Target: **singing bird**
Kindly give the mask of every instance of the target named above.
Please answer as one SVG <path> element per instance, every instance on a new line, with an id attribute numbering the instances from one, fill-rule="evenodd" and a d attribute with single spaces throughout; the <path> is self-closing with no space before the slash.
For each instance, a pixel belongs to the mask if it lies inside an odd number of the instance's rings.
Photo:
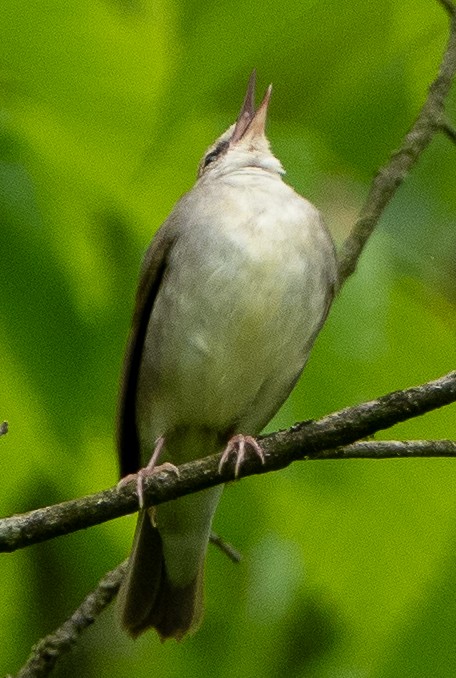
<path id="1" fill-rule="evenodd" d="M 246 454 L 264 455 L 253 437 L 261 431 L 288 396 L 301 373 L 315 339 L 327 315 L 337 284 L 337 266 L 334 245 L 318 210 L 283 181 L 284 169 L 271 151 L 264 131 L 272 87 L 268 88 L 260 106 L 255 111 L 255 75 L 253 71 L 238 119 L 208 150 L 200 163 L 196 185 L 180 199 L 152 240 L 142 266 L 120 392 L 118 422 L 118 444 L 122 476 L 129 476 L 139 471 L 138 489 L 144 474 L 157 472 L 159 460 L 171 467 L 224 450 L 222 465 L 234 462 L 237 474 Z M 181 638 L 198 627 L 203 611 L 203 570 L 212 521 L 222 490 L 220 485 L 149 509 L 141 506 L 128 571 L 119 596 L 123 626 L 133 638 L 152 626 L 162 639 Z"/>

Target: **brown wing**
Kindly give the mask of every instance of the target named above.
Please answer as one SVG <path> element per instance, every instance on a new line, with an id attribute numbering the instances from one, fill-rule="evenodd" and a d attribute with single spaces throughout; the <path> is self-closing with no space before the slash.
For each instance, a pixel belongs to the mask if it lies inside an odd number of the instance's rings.
<path id="1" fill-rule="evenodd" d="M 117 444 L 119 456 L 121 478 L 130 473 L 134 473 L 141 467 L 139 441 L 136 422 L 136 402 L 137 386 L 143 348 L 150 315 L 167 266 L 169 252 L 175 240 L 174 234 L 170 233 L 170 229 L 163 226 L 156 234 L 144 258 L 136 298 L 131 331 L 128 341 L 125 355 L 119 396 L 117 418 Z"/>

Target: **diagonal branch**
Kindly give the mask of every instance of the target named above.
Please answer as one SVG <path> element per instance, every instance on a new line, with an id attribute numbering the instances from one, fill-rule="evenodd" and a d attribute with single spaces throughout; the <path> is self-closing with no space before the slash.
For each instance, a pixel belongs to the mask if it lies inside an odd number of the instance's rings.
<path id="1" fill-rule="evenodd" d="M 116 596 L 125 573 L 128 561 L 126 560 L 116 568 L 105 575 L 98 584 L 95 590 L 86 596 L 82 603 L 74 612 L 57 630 L 40 640 L 32 649 L 31 654 L 25 665 L 16 673 L 16 678 L 43 678 L 51 672 L 59 659 L 73 648 L 81 634 L 89 627 Z"/>
<path id="2" fill-rule="evenodd" d="M 383 429 L 456 401 L 456 370 L 438 379 L 419 386 L 393 392 L 378 399 L 339 411 L 316 421 L 303 422 L 288 429 L 258 438 L 266 456 L 264 466 L 257 457 L 247 459 L 241 470 L 241 476 L 263 473 L 281 469 L 298 460 L 349 458 L 361 458 L 360 449 L 343 447 Z M 0 551 L 12 551 L 36 543 L 98 524 L 137 511 L 138 503 L 135 483 L 119 488 L 115 487 L 92 495 L 0 520 Z M 227 481 L 232 479 L 232 470 L 226 467 L 221 474 L 217 471 L 221 455 L 212 455 L 180 466 L 178 478 L 174 472 L 164 471 L 146 479 L 144 483 L 144 494 L 147 504 L 156 505 Z M 364 457 L 371 458 L 380 457 L 379 453 L 373 455 L 366 446 Z M 410 456 L 404 447 L 403 456 Z M 453 448 L 447 454 L 455 453 Z M 392 456 L 398 456 L 397 449 Z"/>
<path id="3" fill-rule="evenodd" d="M 456 128 L 452 126 L 448 119 L 443 119 L 440 124 L 440 128 L 441 130 L 447 137 L 449 139 L 454 143 L 456 143 Z"/>
<path id="4" fill-rule="evenodd" d="M 456 7 L 451 0 L 439 0 L 450 16 L 450 34 L 437 77 L 430 86 L 428 95 L 412 127 L 405 137 L 400 147 L 385 166 L 379 169 L 373 181 L 366 201 L 352 230 L 342 246 L 339 257 L 339 272 L 341 286 L 355 270 L 358 260 L 366 244 L 386 207 L 403 181 L 431 141 L 435 134 L 442 127 L 445 100 L 449 92 L 456 73 Z M 448 129 L 443 129 L 448 135 Z"/>

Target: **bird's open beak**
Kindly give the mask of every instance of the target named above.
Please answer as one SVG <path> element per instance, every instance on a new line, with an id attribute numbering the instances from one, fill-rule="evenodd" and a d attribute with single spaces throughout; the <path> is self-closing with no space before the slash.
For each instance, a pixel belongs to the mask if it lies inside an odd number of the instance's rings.
<path id="1" fill-rule="evenodd" d="M 230 141 L 230 145 L 236 143 L 246 136 L 252 137 L 264 135 L 268 108 L 269 103 L 272 90 L 272 84 L 267 89 L 264 98 L 256 112 L 255 109 L 255 93 L 256 71 L 254 68 L 250 77 L 245 98 Z"/>

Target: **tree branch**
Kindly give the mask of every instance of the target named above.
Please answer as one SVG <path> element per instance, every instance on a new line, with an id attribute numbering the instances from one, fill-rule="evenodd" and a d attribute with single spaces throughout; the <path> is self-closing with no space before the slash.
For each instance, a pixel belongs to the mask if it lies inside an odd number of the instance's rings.
<path id="1" fill-rule="evenodd" d="M 447 119 L 443 119 L 440 124 L 440 128 L 443 133 L 454 143 L 456 143 L 456 130 Z"/>
<path id="2" fill-rule="evenodd" d="M 264 466 L 255 455 L 246 460 L 241 469 L 241 476 L 263 473 L 284 468 L 294 461 L 301 460 L 346 458 L 358 458 L 362 456 L 360 449 L 343 447 L 383 429 L 456 401 L 456 370 L 445 376 L 417 387 L 394 392 L 372 401 L 344 409 L 315 421 L 302 422 L 289 429 L 258 438 L 266 456 Z M 138 503 L 135 482 L 120 488 L 116 487 L 91 495 L 0 520 L 0 551 L 10 551 L 85 528 L 137 511 Z M 184 464 L 179 467 L 179 476 L 172 472 L 164 471 L 144 480 L 144 495 L 146 503 L 156 505 L 227 481 L 232 479 L 232 468 L 226 467 L 220 475 L 217 468 L 221 457 L 216 454 Z M 371 458 L 378 456 L 369 453 L 366 446 L 366 457 Z M 394 454 L 385 456 L 398 456 L 397 448 Z M 404 456 L 409 456 L 404 447 Z"/>
<path id="3" fill-rule="evenodd" d="M 379 441 L 372 441 L 371 440 L 358 442 L 342 447 L 326 451 L 324 459 L 370 459 L 375 460 L 397 458 L 417 458 L 456 457 L 456 441 L 450 440 L 411 440 L 399 441 L 395 440 Z"/>
<path id="4" fill-rule="evenodd" d="M 50 673 L 61 656 L 71 650 L 84 630 L 89 627 L 116 596 L 125 573 L 128 562 L 127 559 L 116 568 L 105 575 L 100 581 L 94 591 L 89 594 L 75 611 L 58 629 L 41 640 L 33 648 L 30 656 L 26 663 L 19 671 L 15 678 L 43 678 Z"/>
<path id="5" fill-rule="evenodd" d="M 110 604 L 117 594 L 127 569 L 128 558 L 101 579 L 94 591 L 90 593 L 72 615 L 55 631 L 44 638 L 32 648 L 31 655 L 15 678 L 44 678 L 51 672 L 59 658 L 70 651 L 83 631 L 90 626 L 106 607 Z M 343 458 L 358 459 L 377 459 L 415 457 L 456 457 L 456 441 L 444 440 L 418 440 L 414 441 L 364 441 L 327 451 L 324 458 L 329 459 Z M 237 550 L 213 532 L 209 540 L 233 561 L 237 563 L 241 560 L 241 556 Z"/>
<path id="6" fill-rule="evenodd" d="M 449 130 L 442 126 L 445 100 L 449 92 L 456 73 L 456 7 L 451 0 L 438 0 L 450 15 L 450 35 L 437 77 L 430 86 L 428 95 L 412 127 L 405 137 L 399 149 L 391 157 L 387 165 L 379 169 L 372 183 L 367 199 L 353 228 L 342 247 L 339 256 L 339 267 L 340 285 L 355 271 L 360 255 L 377 224 L 384 210 L 407 175 L 431 141 L 435 133 L 442 127 L 447 135 Z"/>
<path id="7" fill-rule="evenodd" d="M 114 569 L 106 574 L 99 582 L 96 588 L 86 596 L 81 604 L 70 617 L 53 632 L 42 639 L 34 646 L 27 661 L 15 678 L 44 678 L 50 673 L 61 656 L 68 653 L 73 648 L 82 632 L 90 626 L 116 596 L 126 572 L 128 558 Z M 210 541 L 215 545 L 235 563 L 240 562 L 241 556 L 237 550 L 213 532 L 210 537 Z"/>

